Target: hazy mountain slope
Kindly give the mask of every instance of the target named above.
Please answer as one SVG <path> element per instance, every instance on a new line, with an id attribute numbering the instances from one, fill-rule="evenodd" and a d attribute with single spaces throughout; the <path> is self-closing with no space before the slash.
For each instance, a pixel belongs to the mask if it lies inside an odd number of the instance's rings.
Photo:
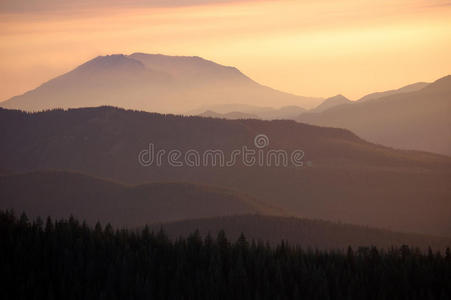
<path id="1" fill-rule="evenodd" d="M 114 182 L 79 174 L 59 171 L 42 171 L 30 173 L 0 176 L 0 209 L 13 209 L 19 213 L 23 211 L 32 216 L 49 216 L 61 218 L 72 215 L 93 224 L 97 221 L 104 223 L 109 222 L 118 226 L 142 226 L 147 223 L 175 221 L 190 218 L 199 218 L 248 213 L 275 214 L 281 211 L 257 202 L 249 196 L 245 196 L 231 190 L 210 186 L 185 183 L 150 183 L 142 185 L 132 186 L 125 185 Z"/>
<path id="2" fill-rule="evenodd" d="M 229 119 L 233 120 L 234 119 L 255 119 L 259 118 L 257 115 L 240 112 L 231 112 L 222 114 L 209 110 L 208 110 L 204 112 L 198 115 L 198 116 L 203 117 L 218 118 Z"/>
<path id="3" fill-rule="evenodd" d="M 220 113 L 211 110 L 207 110 L 197 116 L 208 117 L 230 119 L 251 119 L 274 120 L 287 120 L 294 119 L 299 116 L 300 113 L 306 112 L 306 110 L 300 107 L 296 106 L 285 106 L 278 109 L 272 108 L 264 109 L 262 108 L 253 110 L 245 111 L 232 111 L 224 113 Z"/>
<path id="4" fill-rule="evenodd" d="M 286 119 L 293 119 L 299 115 L 300 114 L 306 111 L 307 110 L 301 107 L 292 105 L 293 106 L 284 106 L 280 108 L 266 111 L 262 111 L 257 114 L 261 119 L 269 120 Z"/>
<path id="5" fill-rule="evenodd" d="M 235 103 L 224 103 L 222 104 L 208 105 L 204 105 L 192 110 L 185 112 L 186 115 L 191 116 L 197 115 L 205 111 L 209 110 L 217 112 L 222 114 L 234 111 L 238 111 L 246 113 L 255 113 L 255 114 L 263 112 L 273 111 L 274 109 L 273 107 L 265 106 L 261 106 L 245 104 Z"/>
<path id="6" fill-rule="evenodd" d="M 306 112 L 307 110 L 301 107 L 293 105 L 289 106 L 284 106 L 279 108 L 267 107 L 252 106 L 248 105 L 232 104 L 226 104 L 220 105 L 212 106 L 200 112 L 198 110 L 194 110 L 186 115 L 193 115 L 232 119 L 249 118 L 267 120 L 279 120 L 284 119 L 286 120 L 295 119 L 302 113 Z"/>
<path id="7" fill-rule="evenodd" d="M 397 89 L 380 92 L 376 92 L 366 95 L 358 100 L 359 101 L 366 101 L 381 98 L 387 96 L 404 93 L 412 92 L 420 90 L 429 85 L 429 83 L 423 82 L 417 82 Z"/>
<path id="8" fill-rule="evenodd" d="M 316 125 L 345 128 L 351 130 L 364 139 L 377 143 L 398 148 L 422 150 L 451 155 L 451 76 L 447 76 L 432 83 L 419 91 L 394 95 L 372 100 L 355 102 L 351 104 L 338 106 L 317 114 L 304 114 L 299 116 L 298 121 Z"/>
<path id="9" fill-rule="evenodd" d="M 353 101 L 351 101 L 342 95 L 337 95 L 326 99 L 319 105 L 313 109 L 308 112 L 318 113 L 339 105 L 351 103 Z"/>
<path id="10" fill-rule="evenodd" d="M 166 73 L 175 78 L 200 85 L 207 83 L 221 82 L 227 80 L 234 81 L 238 83 L 248 83 L 253 81 L 240 72 L 236 67 L 224 66 L 197 56 L 192 57 L 182 56 L 169 56 L 158 54 L 135 53 L 128 56 L 130 58 L 140 62 L 149 69 Z"/>
<path id="11" fill-rule="evenodd" d="M 159 106 L 161 101 L 156 95 L 167 93 L 169 85 L 176 83 L 169 74 L 148 69 L 140 62 L 123 55 L 112 55 L 110 56 L 101 56 L 87 62 L 67 73 L 53 79 L 22 95 L 14 97 L 0 104 L 4 107 L 21 109 L 29 111 L 34 111 L 55 108 L 97 106 L 107 104 L 128 107 L 150 108 Z"/>
<path id="12" fill-rule="evenodd" d="M 294 215 L 312 218 L 339 220 L 346 222 L 402 230 L 451 235 L 451 185 L 451 158 L 427 153 L 395 150 L 365 142 L 347 130 L 319 127 L 288 121 L 229 120 L 154 114 L 117 109 L 108 107 L 64 111 L 60 110 L 31 114 L 0 109 L 0 169 L 25 170 L 50 168 L 74 170 L 89 174 L 131 183 L 143 183 L 151 181 L 185 181 L 224 186 L 250 195 L 266 203 L 285 209 Z M 144 168 L 138 162 L 138 153 L 153 143 L 156 151 L 163 149 L 167 152 L 177 149 L 185 153 L 192 148 L 202 154 L 209 149 L 222 149 L 226 160 L 230 160 L 231 152 L 244 146 L 255 150 L 254 137 L 258 134 L 266 134 L 270 140 L 267 149 L 281 149 L 289 153 L 300 148 L 305 154 L 303 161 L 308 163 L 305 167 L 245 166 L 241 162 L 232 167 L 213 167 L 210 163 L 205 167 L 171 167 L 165 154 L 161 166 L 153 165 Z"/>
<path id="13" fill-rule="evenodd" d="M 345 249 L 351 245 L 354 249 L 365 246 L 375 246 L 381 248 L 387 248 L 394 246 L 408 245 L 414 247 L 419 247 L 425 250 L 430 246 L 435 250 L 442 250 L 451 245 L 451 239 L 447 238 L 415 234 L 403 233 L 340 223 L 336 223 L 319 220 L 302 219 L 290 217 L 286 217 L 255 215 L 242 215 L 240 216 L 229 216 L 182 221 L 152 225 L 149 227 L 156 231 L 162 228 L 171 238 L 185 237 L 197 230 L 203 236 L 209 234 L 215 237 L 219 231 L 224 230 L 229 240 L 236 240 L 243 232 L 247 239 L 266 242 L 276 245 L 283 240 L 292 245 L 298 245 L 304 248 L 323 249 Z"/>
<path id="14" fill-rule="evenodd" d="M 16 96 L 0 104 L 3 108 L 12 108 L 33 111 L 55 108 L 64 108 L 109 105 L 149 111 L 180 113 L 188 111 L 203 105 L 209 105 L 234 102 L 246 104 L 253 104 L 257 102 L 262 105 L 270 105 L 277 103 L 288 105 L 294 104 L 309 107 L 315 106 L 320 99 L 297 96 L 282 92 L 260 85 L 247 77 L 234 67 L 223 66 L 198 57 L 178 57 L 137 53 L 129 56 L 123 55 L 100 56 L 89 61 L 69 72 L 53 79 L 22 95 Z"/>

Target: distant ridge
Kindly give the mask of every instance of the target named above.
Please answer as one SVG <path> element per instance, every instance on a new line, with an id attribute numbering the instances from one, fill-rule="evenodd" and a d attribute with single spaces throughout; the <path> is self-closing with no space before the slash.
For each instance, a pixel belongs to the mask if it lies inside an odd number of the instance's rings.
<path id="1" fill-rule="evenodd" d="M 49 216 L 55 219 L 67 218 L 72 216 L 91 225 L 97 222 L 132 229 L 146 225 L 155 231 L 164 230 L 174 239 L 188 235 L 197 230 L 204 236 L 208 234 L 216 235 L 220 230 L 224 230 L 230 239 L 236 240 L 242 232 L 249 240 L 264 241 L 276 245 L 283 240 L 293 245 L 301 246 L 305 249 L 345 249 L 349 246 L 355 247 L 376 246 L 380 248 L 398 247 L 405 244 L 425 250 L 430 247 L 435 250 L 442 250 L 451 245 L 451 238 L 399 232 L 320 220 L 291 217 L 281 209 L 264 204 L 248 196 L 229 189 L 212 186 L 179 182 L 160 182 L 135 185 L 126 185 L 116 182 L 72 172 L 48 170 L 0 176 L 0 210 L 13 210 L 19 214 L 24 212 L 31 217 Z"/>
<path id="2" fill-rule="evenodd" d="M 137 185 L 126 185 L 109 180 L 92 177 L 78 173 L 63 171 L 38 171 L 34 172 L 0 176 L 0 209 L 13 209 L 19 213 L 24 211 L 31 216 L 50 216 L 54 218 L 66 218 L 72 215 L 86 221 L 90 224 L 94 224 L 98 221 L 115 225 L 131 227 L 158 222 L 165 222 L 195 218 L 242 214 L 247 213 L 270 214 L 280 214 L 281 210 L 266 205 L 255 200 L 251 197 L 226 188 L 182 182 L 160 182 Z"/>
<path id="3" fill-rule="evenodd" d="M 253 114 L 246 113 L 240 112 L 231 112 L 222 114 L 209 110 L 208 110 L 204 112 L 198 115 L 198 116 L 205 117 L 218 118 L 229 119 L 233 120 L 234 119 L 256 119 L 260 118 L 257 115 Z"/>
<path id="4" fill-rule="evenodd" d="M 298 106 L 286 106 L 279 108 L 263 107 L 259 107 L 240 105 L 231 105 L 229 106 L 225 105 L 216 107 L 221 110 L 225 110 L 228 112 L 220 113 L 213 109 L 209 109 L 198 115 L 200 116 L 209 117 L 231 119 L 250 119 L 273 120 L 290 120 L 295 118 L 301 113 L 307 112 L 305 109 Z M 232 106 L 233 107 L 241 108 L 241 110 L 231 110 Z"/>
<path id="5" fill-rule="evenodd" d="M 380 92 L 377 92 L 366 95 L 358 100 L 359 101 L 365 101 L 372 100 L 380 98 L 387 96 L 411 92 L 418 91 L 430 84 L 426 82 L 417 82 L 397 89 Z"/>
<path id="6" fill-rule="evenodd" d="M 351 130 L 359 136 L 372 142 L 396 148 L 433 152 L 451 156 L 451 76 L 449 75 L 428 84 L 419 83 L 411 85 L 379 98 L 373 98 L 369 97 L 365 100 L 355 101 L 348 104 L 335 106 L 317 114 L 302 114 L 298 116 L 297 121 L 314 125 L 344 128 Z"/>

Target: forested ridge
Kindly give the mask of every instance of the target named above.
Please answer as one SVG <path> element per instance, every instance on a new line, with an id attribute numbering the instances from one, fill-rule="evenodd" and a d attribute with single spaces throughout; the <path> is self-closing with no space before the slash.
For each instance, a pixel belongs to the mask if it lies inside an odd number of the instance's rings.
<path id="1" fill-rule="evenodd" d="M 225 120 L 195 117 L 188 117 L 141 112 L 111 107 L 97 107 L 30 113 L 0 109 L 0 169 L 16 173 L 52 170 L 62 170 L 134 185 L 161 182 L 182 182 L 221 187 L 245 194 L 265 204 L 290 212 L 293 216 L 342 222 L 402 231 L 451 237 L 450 219 L 451 215 L 451 158 L 423 152 L 397 150 L 365 142 L 351 132 L 343 129 L 312 126 L 285 120 L 266 121 L 258 120 Z M 156 149 L 172 150 L 177 149 L 185 153 L 191 149 L 204 153 L 211 148 L 223 151 L 227 159 L 231 152 L 244 146 L 255 149 L 254 139 L 257 134 L 265 134 L 271 143 L 264 150 L 279 149 L 291 152 L 299 149 L 305 152 L 305 162 L 310 161 L 305 167 L 245 166 L 241 160 L 234 167 L 170 167 L 167 162 L 160 167 L 155 166 L 143 167 L 138 161 L 138 154 L 152 143 Z M 58 198 L 66 202 L 85 191 L 91 193 L 94 189 L 82 189 L 69 184 L 69 188 L 77 188 L 79 192 Z M 31 214 L 26 207 L 2 207 L 2 209 L 14 208 Z M 15 197 L 26 193 L 20 191 L 11 193 Z M 91 201 L 94 205 L 103 198 L 98 197 Z M 193 209 L 199 210 L 203 207 L 192 205 Z M 48 216 L 44 211 L 35 215 Z M 43 190 L 46 186 L 38 185 L 39 191 Z M 19 181 L 16 186 L 21 189 L 22 185 Z M 202 217 L 190 214 L 192 218 Z M 86 210 L 93 209 L 88 204 Z M 124 223 L 113 223 L 120 226 Z M 110 220 L 98 219 L 103 222 Z"/>
<path id="2" fill-rule="evenodd" d="M 449 248 L 441 253 L 431 249 L 425 252 L 405 246 L 383 250 L 372 247 L 350 248 L 346 251 L 315 251 L 289 245 L 283 241 L 275 247 L 262 242 L 248 241 L 243 234 L 235 241 L 229 241 L 223 231 L 214 237 L 208 235 L 203 239 L 197 231 L 186 238 L 170 240 L 163 231 L 153 232 L 147 226 L 142 230 L 113 229 L 110 225 L 90 227 L 73 218 L 67 220 L 37 219 L 31 222 L 25 214 L 19 217 L 8 211 L 1 211 L 0 216 L 0 256 L 3 287 L 0 291 L 0 298 L 7 299 L 301 299 L 451 299 L 451 253 Z"/>

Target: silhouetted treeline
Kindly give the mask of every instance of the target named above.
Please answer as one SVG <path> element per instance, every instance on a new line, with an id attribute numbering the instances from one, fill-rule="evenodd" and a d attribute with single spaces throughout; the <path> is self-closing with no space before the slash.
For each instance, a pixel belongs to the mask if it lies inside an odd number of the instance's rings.
<path id="1" fill-rule="evenodd" d="M 74 219 L 59 221 L 37 219 L 31 223 L 24 214 L 19 218 L 8 212 L 0 212 L 0 254 L 2 279 L 1 299 L 451 299 L 451 254 L 448 248 L 444 254 L 436 253 L 431 250 L 425 254 L 405 246 L 387 251 L 370 248 L 348 249 L 347 253 L 338 251 L 307 251 L 281 243 L 275 247 L 247 240 L 242 234 L 237 241 L 230 242 L 222 231 L 215 237 L 208 236 L 203 239 L 195 232 L 185 239 L 170 241 L 163 232 L 153 233 L 147 227 L 139 232 L 113 229 L 110 225 L 103 227 L 99 224 L 92 228 Z"/>
<path id="2" fill-rule="evenodd" d="M 215 235 L 223 230 L 229 239 L 236 240 L 243 231 L 248 239 L 262 240 L 273 246 L 278 245 L 282 239 L 292 245 L 321 250 L 344 250 L 350 247 L 374 246 L 380 249 L 388 249 L 405 245 L 417 248 L 426 253 L 429 247 L 442 251 L 451 246 L 451 238 L 411 233 L 395 232 L 389 230 L 322 220 L 299 218 L 284 216 L 254 215 L 233 215 L 208 218 L 189 219 L 164 223 L 155 223 L 148 226 L 155 231 L 163 228 L 169 238 L 187 237 L 197 229 L 203 238 L 208 234 Z"/>

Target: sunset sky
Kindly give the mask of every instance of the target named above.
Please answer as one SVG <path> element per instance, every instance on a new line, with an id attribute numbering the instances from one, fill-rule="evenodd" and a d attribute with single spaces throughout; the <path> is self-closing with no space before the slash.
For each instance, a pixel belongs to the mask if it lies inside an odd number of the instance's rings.
<path id="1" fill-rule="evenodd" d="M 356 99 L 370 92 L 395 88 L 418 81 L 432 81 L 451 73 L 451 1 L 433 0 L 337 0 L 259 1 L 170 0 L 100 1 L 76 0 L 68 1 L 46 0 L 0 0 L 0 101 L 33 88 L 53 77 L 57 76 L 98 55 L 139 52 L 175 55 L 199 56 L 222 64 L 235 66 L 254 80 L 277 89 L 300 95 L 327 97 L 340 93 L 352 99 Z"/>

